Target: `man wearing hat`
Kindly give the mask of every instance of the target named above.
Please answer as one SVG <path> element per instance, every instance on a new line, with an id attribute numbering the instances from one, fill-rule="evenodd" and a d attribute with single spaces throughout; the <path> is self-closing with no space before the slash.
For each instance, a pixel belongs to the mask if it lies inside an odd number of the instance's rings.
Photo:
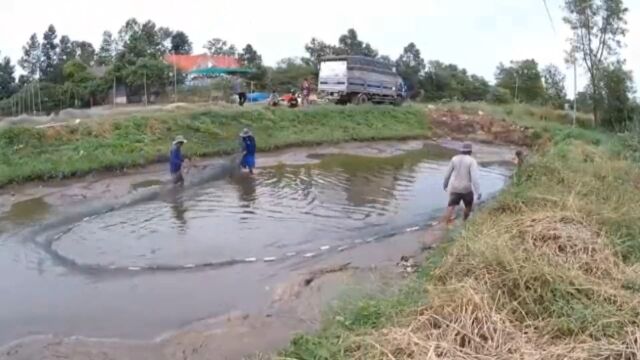
<path id="1" fill-rule="evenodd" d="M 241 139 L 243 151 L 243 156 L 240 164 L 243 169 L 248 169 L 250 174 L 253 174 L 253 170 L 255 166 L 256 140 L 251 132 L 247 127 L 239 134 Z"/>
<path id="2" fill-rule="evenodd" d="M 477 196 L 478 201 L 482 196 L 479 184 L 479 173 L 477 161 L 471 156 L 472 152 L 472 143 L 463 143 L 460 154 L 453 157 L 446 172 L 444 182 L 444 190 L 449 192 L 449 197 L 448 206 L 444 220 L 448 223 L 452 222 L 452 217 L 457 206 L 462 202 L 465 206 L 464 215 L 464 220 L 467 220 L 472 210 L 474 199 L 474 192 Z"/>
<path id="3" fill-rule="evenodd" d="M 185 159 L 184 158 L 181 151 L 182 146 L 187 142 L 183 136 L 179 135 L 173 140 L 170 152 L 170 172 L 173 184 L 176 185 L 182 185 L 184 182 L 182 171 L 182 166 Z"/>

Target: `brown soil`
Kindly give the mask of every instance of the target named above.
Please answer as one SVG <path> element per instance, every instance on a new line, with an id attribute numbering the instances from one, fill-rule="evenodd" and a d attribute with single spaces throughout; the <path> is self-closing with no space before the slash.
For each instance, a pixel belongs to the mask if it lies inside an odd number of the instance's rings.
<path id="1" fill-rule="evenodd" d="M 430 122 L 433 128 L 435 137 L 441 138 L 446 137 L 461 140 L 495 143 L 493 144 L 506 144 L 530 147 L 533 143 L 532 136 L 533 130 L 529 128 L 516 125 L 503 119 L 497 119 L 480 111 L 476 114 L 467 114 L 450 110 L 444 110 L 436 108 L 431 108 L 428 110 Z"/>

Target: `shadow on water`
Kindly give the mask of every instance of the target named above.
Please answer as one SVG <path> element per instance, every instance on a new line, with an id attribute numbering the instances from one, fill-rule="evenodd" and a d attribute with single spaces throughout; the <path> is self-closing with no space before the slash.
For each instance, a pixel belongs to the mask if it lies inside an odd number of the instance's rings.
<path id="1" fill-rule="evenodd" d="M 187 230 L 187 220 L 186 215 L 188 210 L 185 205 L 184 196 L 184 190 L 179 187 L 175 187 L 167 190 L 166 194 L 162 198 L 163 201 L 170 205 L 171 212 L 176 223 L 179 233 L 185 234 Z"/>
<path id="2" fill-rule="evenodd" d="M 256 190 L 257 186 L 257 181 L 255 177 L 248 174 L 242 173 L 232 177 L 232 181 L 235 186 L 238 193 L 239 201 L 245 206 L 249 207 L 256 202 L 257 198 L 257 194 Z"/>

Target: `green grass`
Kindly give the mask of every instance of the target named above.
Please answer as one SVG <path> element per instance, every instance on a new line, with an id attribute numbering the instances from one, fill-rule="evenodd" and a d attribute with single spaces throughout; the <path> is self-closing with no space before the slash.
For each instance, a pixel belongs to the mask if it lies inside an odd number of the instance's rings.
<path id="1" fill-rule="evenodd" d="M 422 271 L 406 292 L 391 297 L 363 299 L 339 311 L 340 322 L 331 317 L 317 334 L 297 336 L 280 355 L 288 359 L 313 360 L 367 359 L 528 358 L 562 359 L 571 358 L 631 358 L 640 351 L 640 345 L 634 340 L 640 333 L 640 302 L 637 297 L 640 281 L 640 172 L 636 162 L 638 145 L 635 138 L 568 126 L 529 115 L 515 118 L 504 115 L 506 119 L 540 130 L 540 141 L 536 151 L 517 175 L 514 182 L 493 205 L 483 210 L 453 238 Z M 506 110 L 482 104 L 454 104 L 470 112 L 498 114 Z"/>
<path id="2" fill-rule="evenodd" d="M 256 136 L 259 151 L 267 151 L 290 146 L 359 141 L 428 137 L 429 131 L 424 110 L 418 107 L 399 107 L 374 106 L 354 107 L 320 106 L 315 108 L 297 110 L 256 108 L 243 110 L 227 109 L 208 109 L 184 111 L 168 111 L 129 117 L 115 120 L 86 121 L 78 125 L 41 129 L 25 127 L 13 127 L 0 130 L 0 185 L 36 180 L 56 179 L 87 174 L 98 170 L 118 170 L 166 160 L 171 140 L 178 134 L 185 136 L 189 141 L 185 148 L 186 156 L 206 156 L 232 153 L 238 150 L 237 135 L 243 127 L 250 127 Z"/>

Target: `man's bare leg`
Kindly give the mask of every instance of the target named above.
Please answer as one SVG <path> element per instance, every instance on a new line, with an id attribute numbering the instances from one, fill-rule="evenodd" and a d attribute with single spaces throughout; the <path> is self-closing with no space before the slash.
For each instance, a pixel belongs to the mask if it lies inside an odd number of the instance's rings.
<path id="1" fill-rule="evenodd" d="M 464 212 L 464 214 L 463 218 L 465 222 L 468 218 L 469 218 L 472 211 L 472 206 L 468 207 L 465 207 Z"/>
<path id="2" fill-rule="evenodd" d="M 442 220 L 441 220 L 443 224 L 450 225 L 453 221 L 453 215 L 455 211 L 456 207 L 454 206 L 449 206 L 446 210 Z"/>

